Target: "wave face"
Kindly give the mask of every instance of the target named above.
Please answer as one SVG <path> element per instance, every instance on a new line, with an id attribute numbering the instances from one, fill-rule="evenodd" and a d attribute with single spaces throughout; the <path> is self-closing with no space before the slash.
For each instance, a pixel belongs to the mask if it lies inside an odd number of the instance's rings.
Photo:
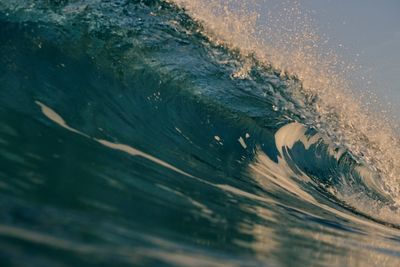
<path id="1" fill-rule="evenodd" d="M 211 21 L 210 8 L 221 6 L 205 6 L 194 0 L 190 6 L 186 1 L 130 0 L 103 1 L 99 0 L 51 1 L 4 0 L 0 3 L 0 261 L 4 266 L 184 266 L 399 266 L 400 217 L 394 177 L 397 172 L 395 138 L 385 126 L 368 135 L 366 127 L 342 122 L 351 115 L 367 124 L 373 120 L 357 109 L 344 110 L 352 96 L 332 89 L 316 92 L 317 85 L 310 82 L 310 73 L 320 82 L 323 68 L 316 72 L 302 72 L 300 65 L 296 63 L 291 75 L 285 74 L 279 58 L 297 62 L 293 56 L 271 48 L 268 64 L 249 38 L 231 38 Z M 395 147 L 385 151 L 383 143 Z M 334 109 L 332 99 L 339 101 Z"/>

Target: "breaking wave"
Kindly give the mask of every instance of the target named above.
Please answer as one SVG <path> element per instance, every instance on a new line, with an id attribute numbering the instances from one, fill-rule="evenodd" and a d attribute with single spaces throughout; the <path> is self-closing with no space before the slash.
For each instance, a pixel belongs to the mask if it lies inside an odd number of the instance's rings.
<path id="1" fill-rule="evenodd" d="M 0 195 L 2 212 L 0 218 L 0 259 L 9 265 L 20 265 L 28 261 L 36 266 L 92 265 L 189 266 L 258 266 L 263 263 L 272 266 L 311 266 L 376 265 L 397 266 L 400 219 L 399 142 L 389 119 L 368 111 L 367 105 L 356 95 L 346 77 L 353 67 L 344 65 L 331 51 L 323 52 L 322 41 L 313 31 L 310 19 L 297 4 L 284 4 L 280 13 L 271 13 L 269 27 L 261 26 L 257 5 L 231 1 L 135 1 L 131 0 L 23 1 L 0 2 Z"/>

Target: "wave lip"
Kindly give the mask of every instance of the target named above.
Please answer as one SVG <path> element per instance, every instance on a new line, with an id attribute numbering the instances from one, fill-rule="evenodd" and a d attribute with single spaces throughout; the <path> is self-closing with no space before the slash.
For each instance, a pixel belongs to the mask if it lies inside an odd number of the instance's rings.
<path id="1" fill-rule="evenodd" d="M 381 114 L 368 111 L 368 107 L 376 110 L 376 106 L 370 107 L 361 101 L 367 98 L 353 93 L 351 81 L 346 78 L 353 68 L 350 64 L 344 65 L 338 55 L 328 49 L 324 51 L 323 42 L 313 29 L 313 22 L 309 15 L 297 4 L 282 4 L 280 12 L 270 14 L 264 19 L 268 20 L 267 27 L 259 21 L 262 15 L 252 8 L 251 4 L 223 1 L 192 1 L 179 0 L 171 1 L 181 7 L 196 20 L 204 26 L 203 31 L 212 41 L 240 51 L 244 57 L 249 55 L 256 58 L 259 63 L 273 66 L 284 79 L 289 78 L 287 82 L 289 102 L 296 107 L 294 113 L 300 109 L 300 116 L 306 119 L 298 121 L 311 126 L 351 152 L 355 157 L 363 161 L 380 175 L 379 190 L 389 194 L 398 207 L 400 199 L 400 190 L 398 177 L 400 173 L 400 149 L 398 136 L 395 132 L 392 121 Z"/>

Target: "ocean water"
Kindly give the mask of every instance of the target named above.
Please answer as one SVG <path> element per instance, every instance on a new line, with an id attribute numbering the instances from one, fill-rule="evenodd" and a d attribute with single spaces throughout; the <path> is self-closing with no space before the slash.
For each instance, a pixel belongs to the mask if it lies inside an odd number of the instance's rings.
<path id="1" fill-rule="evenodd" d="M 0 0 L 0 266 L 400 266 L 400 148 L 392 121 L 383 115 L 372 113 L 366 104 L 368 97 L 354 93 L 347 79 L 352 69 L 330 51 L 323 52 L 320 38 L 313 32 L 307 15 L 291 4 L 280 14 L 272 14 L 271 28 L 258 25 L 257 3 L 248 6 L 240 1 L 84 0 Z"/>

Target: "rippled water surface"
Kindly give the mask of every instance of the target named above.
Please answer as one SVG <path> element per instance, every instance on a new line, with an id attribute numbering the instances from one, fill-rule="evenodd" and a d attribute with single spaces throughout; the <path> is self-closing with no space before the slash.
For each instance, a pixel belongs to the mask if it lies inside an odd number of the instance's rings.
<path id="1" fill-rule="evenodd" d="M 263 64 L 256 55 L 244 56 L 241 51 L 213 40 L 206 33 L 205 26 L 178 4 L 155 0 L 150 1 L 122 0 L 110 1 L 92 0 L 60 1 L 0 0 L 0 266 L 400 266 L 400 215 L 393 188 L 384 183 L 385 170 L 371 165 L 374 161 L 359 156 L 363 150 L 352 150 L 314 122 L 319 110 L 316 98 L 304 91 L 301 79 L 295 75 L 283 74 L 273 64 Z"/>

